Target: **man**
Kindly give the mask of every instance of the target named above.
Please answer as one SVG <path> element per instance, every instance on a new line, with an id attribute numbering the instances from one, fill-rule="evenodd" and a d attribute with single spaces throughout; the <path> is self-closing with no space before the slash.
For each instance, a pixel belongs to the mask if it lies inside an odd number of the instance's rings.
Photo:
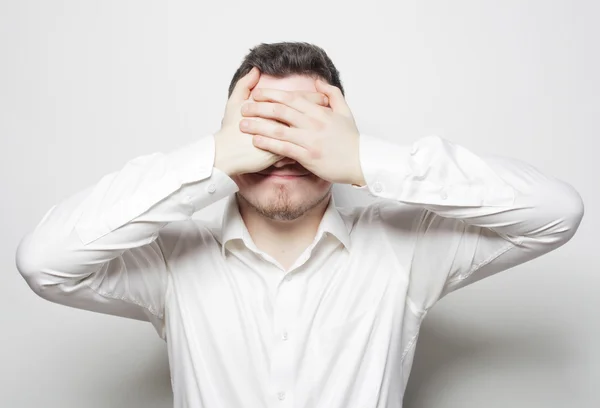
<path id="1" fill-rule="evenodd" d="M 221 130 L 180 149 L 137 157 L 95 184 L 51 208 L 36 227 L 19 245 L 16 262 L 20 272 L 38 296 L 64 305 L 151 322 L 168 346 L 175 407 L 281 407 L 326 408 L 401 407 L 420 326 L 429 309 L 446 294 L 483 278 L 538 257 L 566 243 L 576 231 L 585 212 L 581 198 L 571 186 L 520 161 L 498 157 L 483 157 L 438 136 L 395 143 L 359 133 L 345 98 L 338 72 L 322 48 L 304 43 L 261 44 L 251 50 L 233 78 Z M 366 207 L 337 208 L 331 194 L 332 183 L 351 184 L 382 199 Z M 221 227 L 211 228 L 190 218 L 196 211 L 229 196 Z"/>

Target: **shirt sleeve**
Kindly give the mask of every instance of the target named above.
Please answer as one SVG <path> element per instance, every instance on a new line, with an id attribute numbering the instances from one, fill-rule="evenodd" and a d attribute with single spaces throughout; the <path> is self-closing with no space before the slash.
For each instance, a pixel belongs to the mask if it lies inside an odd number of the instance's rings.
<path id="1" fill-rule="evenodd" d="M 423 137 L 410 145 L 401 145 L 366 135 L 360 135 L 360 159 L 366 184 L 362 189 L 368 189 L 371 194 L 381 198 L 379 213 L 384 225 L 398 225 L 406 214 L 400 203 L 416 206 L 421 210 L 410 227 L 415 238 L 410 268 L 409 299 L 424 311 L 448 293 L 484 278 L 536 258 L 565 244 L 576 232 L 584 214 L 584 206 L 581 197 L 571 185 L 541 172 L 529 164 L 511 158 L 496 156 L 480 156 L 457 144 L 436 136 Z"/>
<path id="2" fill-rule="evenodd" d="M 214 139 L 212 135 L 167 153 L 155 153 L 141 156 L 127 162 L 122 169 L 104 176 L 95 184 L 69 197 L 50 208 L 36 227 L 21 240 L 16 252 L 16 266 L 32 290 L 41 297 L 53 302 L 81 309 L 151 322 L 164 340 L 164 304 L 167 281 L 167 268 L 159 231 L 169 223 L 190 219 L 195 212 L 237 191 L 238 187 L 228 175 L 213 167 L 215 154 Z"/>

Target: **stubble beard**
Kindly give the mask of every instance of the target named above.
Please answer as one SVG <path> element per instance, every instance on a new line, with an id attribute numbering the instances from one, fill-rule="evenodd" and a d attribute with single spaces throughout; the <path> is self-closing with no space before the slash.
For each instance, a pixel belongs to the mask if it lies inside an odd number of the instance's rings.
<path id="1" fill-rule="evenodd" d="M 292 201 L 290 192 L 286 186 L 279 186 L 276 190 L 275 198 L 267 204 L 259 202 L 253 202 L 245 197 L 239 192 L 236 193 L 238 198 L 242 200 L 259 214 L 265 218 L 277 221 L 292 221 L 299 218 L 328 198 L 331 191 L 331 186 L 322 196 L 307 202 L 296 203 Z"/>

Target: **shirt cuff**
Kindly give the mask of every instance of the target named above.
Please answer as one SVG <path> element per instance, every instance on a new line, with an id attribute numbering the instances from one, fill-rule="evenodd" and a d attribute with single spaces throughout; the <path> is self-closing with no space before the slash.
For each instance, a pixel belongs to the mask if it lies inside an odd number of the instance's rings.
<path id="1" fill-rule="evenodd" d="M 361 133 L 359 154 L 361 167 L 366 184 L 364 186 L 352 185 L 352 187 L 358 190 L 368 190 L 372 195 L 387 198 L 400 198 L 400 190 L 403 182 L 410 173 L 407 162 L 410 155 L 411 147 L 395 144 L 379 138 Z"/>
<path id="2" fill-rule="evenodd" d="M 197 183 L 188 184 L 183 187 L 181 192 L 185 195 L 194 209 L 194 213 L 226 197 L 239 191 L 239 187 L 229 175 L 217 168 L 213 168 L 211 176 Z"/>

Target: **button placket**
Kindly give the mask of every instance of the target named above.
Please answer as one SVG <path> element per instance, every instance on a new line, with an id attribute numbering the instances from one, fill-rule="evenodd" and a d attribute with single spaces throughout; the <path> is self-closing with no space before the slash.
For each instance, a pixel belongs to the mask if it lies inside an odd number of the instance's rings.
<path id="1" fill-rule="evenodd" d="M 273 325 L 273 346 L 271 358 L 271 385 L 278 402 L 278 406 L 293 406 L 293 391 L 292 386 L 294 382 L 294 378 L 296 359 L 294 353 L 293 328 L 293 322 L 295 322 L 298 311 L 299 295 L 301 280 L 291 272 L 284 276 L 279 282 L 274 302 Z"/>

